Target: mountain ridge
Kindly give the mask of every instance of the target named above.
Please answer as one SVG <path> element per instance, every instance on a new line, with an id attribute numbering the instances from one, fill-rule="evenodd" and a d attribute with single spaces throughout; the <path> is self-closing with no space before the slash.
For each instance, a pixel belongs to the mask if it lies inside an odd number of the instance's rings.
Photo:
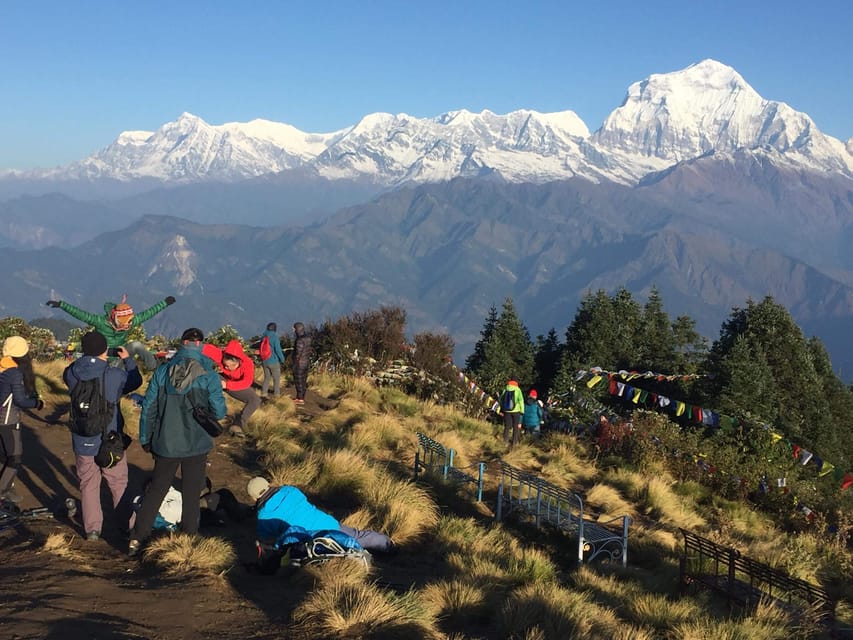
<path id="1" fill-rule="evenodd" d="M 654 74 L 629 86 L 625 99 L 594 133 L 573 110 L 545 113 L 522 109 L 500 116 L 486 109 L 476 114 L 463 109 L 421 119 L 404 114 L 369 113 L 350 127 L 327 133 L 304 133 L 291 125 L 262 119 L 213 125 L 187 112 L 153 132 L 127 131 L 102 150 L 62 168 L 6 173 L 4 180 L 61 182 L 153 179 L 172 185 L 202 181 L 234 181 L 310 167 L 321 177 L 332 180 L 368 180 L 385 187 L 497 173 L 510 182 L 544 182 L 575 177 L 634 185 L 648 175 L 712 151 L 729 152 L 739 149 L 773 150 L 775 159 L 816 171 L 841 173 L 853 178 L 853 159 L 847 143 L 823 134 L 809 117 L 782 102 L 763 99 L 733 68 L 708 58 L 686 68 L 666 74 Z"/>

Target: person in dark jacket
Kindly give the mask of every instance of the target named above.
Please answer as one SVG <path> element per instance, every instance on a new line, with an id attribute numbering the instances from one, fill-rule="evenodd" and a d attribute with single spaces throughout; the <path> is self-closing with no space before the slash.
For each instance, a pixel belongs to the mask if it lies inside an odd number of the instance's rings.
<path id="1" fill-rule="evenodd" d="M 268 338 L 272 350 L 269 358 L 262 360 L 262 368 L 264 375 L 261 396 L 266 397 L 269 392 L 276 398 L 280 396 L 280 380 L 281 366 L 285 361 L 284 353 L 281 346 L 281 342 L 277 334 L 277 324 L 271 321 L 267 326 L 266 331 L 261 335 L 261 341 L 264 337 Z M 272 390 L 269 389 L 272 384 Z"/>
<path id="2" fill-rule="evenodd" d="M 21 434 L 20 409 L 32 409 L 41 410 L 45 404 L 38 396 L 35 389 L 35 379 L 29 354 L 29 346 L 22 336 L 10 336 L 4 340 L 0 362 L 0 452 L 3 456 L 3 464 L 0 470 L 0 501 L 18 503 L 23 498 L 11 489 L 21 463 L 23 451 Z"/>
<path id="3" fill-rule="evenodd" d="M 131 355 L 139 355 L 146 369 L 152 371 L 157 365 L 156 359 L 141 342 L 136 341 L 126 342 L 127 334 L 132 328 L 142 324 L 175 302 L 175 298 L 170 296 L 137 314 L 126 301 L 126 294 L 120 303 L 106 302 L 104 306 L 104 315 L 99 315 L 88 312 L 63 301 L 49 300 L 46 304 L 51 307 L 61 309 L 73 317 L 90 325 L 105 337 L 109 348 L 124 346 Z"/>
<path id="4" fill-rule="evenodd" d="M 213 438 L 193 419 L 192 406 L 205 407 L 215 419 L 222 419 L 226 414 L 226 405 L 219 376 L 214 369 L 214 362 L 202 354 L 203 333 L 198 328 L 189 328 L 181 336 L 181 347 L 171 359 L 156 369 L 147 389 L 140 414 L 139 440 L 143 448 L 154 456 L 154 467 L 151 482 L 144 495 L 131 535 L 128 550 L 129 556 L 137 555 L 143 542 L 149 537 L 160 506 L 180 467 L 182 480 L 181 493 L 193 496 L 200 495 L 205 485 L 207 456 L 213 447 Z M 198 500 L 183 500 L 182 505 L 181 528 L 185 533 L 197 534 L 199 525 L 200 509 Z"/>
<path id="5" fill-rule="evenodd" d="M 303 323 L 298 322 L 293 325 L 295 337 L 292 370 L 296 395 L 294 402 L 299 405 L 303 404 L 307 389 L 307 378 L 310 361 L 310 357 L 312 353 L 311 341 L 311 337 L 306 334 Z"/>
<path id="6" fill-rule="evenodd" d="M 540 403 L 539 403 L 537 391 L 532 389 L 525 400 L 524 407 L 524 411 L 522 419 L 522 428 L 527 433 L 540 434 L 540 428 L 544 421 L 544 412 Z"/>
<path id="7" fill-rule="evenodd" d="M 75 456 L 75 466 L 81 494 L 83 528 L 88 540 L 100 540 L 103 523 L 103 513 L 101 503 L 101 481 L 106 480 L 120 528 L 126 528 L 130 515 L 129 498 L 126 494 L 128 479 L 128 468 L 126 456 L 110 468 L 102 468 L 94 461 L 101 445 L 102 435 L 85 436 L 72 432 L 72 446 Z M 82 356 L 64 370 L 63 379 L 70 392 L 83 380 L 101 379 L 101 392 L 105 400 L 115 406 L 112 418 L 106 431 L 115 431 L 123 436 L 123 423 L 121 419 L 120 400 L 123 394 L 136 390 L 142 382 L 136 363 L 124 347 L 118 347 L 118 353 L 124 363 L 124 369 L 109 366 L 107 360 L 107 339 L 96 330 L 84 335 L 81 340 Z"/>

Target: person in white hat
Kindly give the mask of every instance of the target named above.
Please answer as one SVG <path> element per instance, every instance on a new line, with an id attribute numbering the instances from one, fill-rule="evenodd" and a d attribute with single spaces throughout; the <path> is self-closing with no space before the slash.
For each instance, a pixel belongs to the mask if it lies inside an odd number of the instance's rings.
<path id="1" fill-rule="evenodd" d="M 272 487 L 267 480 L 261 477 L 255 477 L 250 480 L 247 486 L 247 492 L 250 498 L 255 501 L 258 519 L 257 532 L 258 540 L 262 542 L 274 542 L 287 533 L 291 528 L 296 527 L 309 533 L 326 530 L 337 530 L 353 538 L 366 550 L 370 552 L 391 553 L 395 551 L 394 544 L 387 535 L 371 530 L 360 530 L 343 524 L 333 517 L 310 503 L 302 491 L 295 486 L 287 485 Z"/>
<path id="2" fill-rule="evenodd" d="M 29 353 L 29 345 L 23 337 L 15 335 L 6 338 L 3 344 L 0 362 L 0 453 L 3 457 L 3 464 L 0 470 L 0 500 L 14 503 L 22 501 L 22 497 L 12 490 L 12 485 L 22 461 L 23 448 L 20 429 L 21 409 L 32 409 L 41 410 L 44 406 L 35 389 L 35 378 Z"/>

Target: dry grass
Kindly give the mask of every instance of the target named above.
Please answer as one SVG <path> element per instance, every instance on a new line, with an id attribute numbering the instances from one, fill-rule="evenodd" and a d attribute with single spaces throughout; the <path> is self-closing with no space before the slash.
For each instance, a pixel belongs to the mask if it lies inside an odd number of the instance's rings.
<path id="1" fill-rule="evenodd" d="M 86 559 L 86 555 L 74 548 L 75 534 L 68 535 L 61 533 L 51 533 L 47 537 L 42 547 L 43 551 L 73 563 L 78 567 L 82 569 L 91 570 L 91 566 Z"/>
<path id="2" fill-rule="evenodd" d="M 719 620 L 708 617 L 701 617 L 688 622 L 676 623 L 668 636 L 677 640 L 706 640 L 710 638 L 717 640 L 775 640 L 808 638 L 813 636 L 809 631 L 793 626 L 787 615 L 777 607 L 761 603 L 752 616 L 741 618 L 731 618 Z"/>
<path id="3" fill-rule="evenodd" d="M 293 620 L 299 632 L 313 638 L 407 640 L 418 638 L 438 640 L 443 635 L 434 628 L 435 619 L 412 592 L 398 596 L 371 583 L 355 583 L 345 576 L 338 581 L 335 574 L 308 595 L 293 612 Z"/>
<path id="4" fill-rule="evenodd" d="M 207 575 L 220 575 L 232 567 L 237 558 L 235 551 L 229 542 L 215 537 L 205 538 L 184 534 L 173 534 L 155 538 L 144 548 L 143 559 L 159 567 L 166 573 L 172 575 L 182 575 L 188 573 Z"/>
<path id="5" fill-rule="evenodd" d="M 626 514 L 632 517 L 636 515 L 634 505 L 624 499 L 617 489 L 607 484 L 597 484 L 588 491 L 586 498 L 586 506 L 602 511 L 599 519 L 608 519 Z M 585 516 L 588 512 L 585 508 Z"/>

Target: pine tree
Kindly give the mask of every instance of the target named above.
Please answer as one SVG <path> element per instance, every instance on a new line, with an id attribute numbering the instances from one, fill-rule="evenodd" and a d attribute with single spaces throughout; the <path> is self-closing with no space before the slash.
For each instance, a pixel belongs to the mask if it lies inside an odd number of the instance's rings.
<path id="1" fill-rule="evenodd" d="M 528 331 L 518 318 L 512 299 L 507 297 L 500 315 L 494 325 L 488 340 L 484 340 L 483 346 L 484 360 L 479 368 L 469 370 L 483 388 L 497 394 L 505 385 L 508 379 L 514 379 L 523 387 L 528 386 L 534 381 L 534 348 Z"/>
<path id="2" fill-rule="evenodd" d="M 469 372 L 476 375 L 486 361 L 485 349 L 485 345 L 491 338 L 498 320 L 498 313 L 494 304 L 490 309 L 481 331 L 480 338 L 475 345 L 473 351 L 466 360 L 465 365 L 465 369 Z"/>
<path id="3" fill-rule="evenodd" d="M 660 294 L 657 288 L 653 287 L 644 306 L 639 326 L 639 330 L 636 342 L 636 360 L 632 363 L 632 367 L 639 370 L 648 370 L 671 374 L 679 373 L 677 366 L 677 353 L 673 326 L 664 308 Z"/>
<path id="4" fill-rule="evenodd" d="M 552 386 L 554 379 L 558 372 L 562 350 L 556 330 L 552 327 L 547 336 L 537 336 L 534 361 L 535 365 L 535 374 L 534 386 L 543 393 Z"/>

